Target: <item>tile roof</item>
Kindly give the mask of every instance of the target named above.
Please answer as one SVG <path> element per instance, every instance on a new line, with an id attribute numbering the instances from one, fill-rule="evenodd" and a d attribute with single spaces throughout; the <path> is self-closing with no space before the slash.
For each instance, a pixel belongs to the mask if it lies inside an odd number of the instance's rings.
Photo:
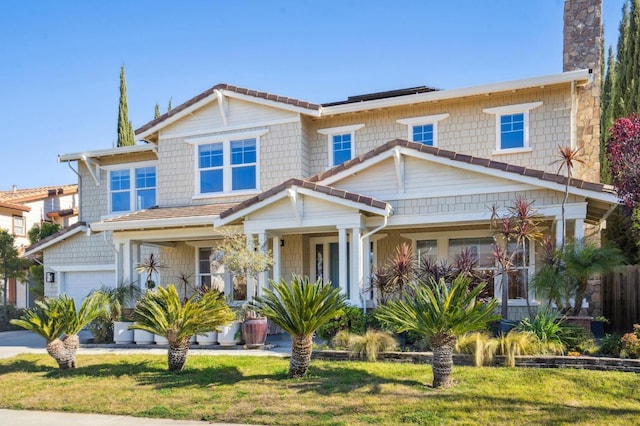
<path id="1" fill-rule="evenodd" d="M 395 139 L 344 163 L 308 178 L 306 180 L 310 182 L 319 182 L 364 162 L 378 155 L 395 147 L 402 147 L 444 158 L 469 164 L 477 165 L 491 169 L 504 171 L 520 175 L 539 179 L 564 185 L 567 179 L 565 176 L 501 162 L 479 157 L 454 152 L 402 139 Z M 573 187 L 599 192 L 614 192 L 612 187 L 599 183 L 595 183 L 572 178 L 569 185 Z"/>
<path id="2" fill-rule="evenodd" d="M 308 189 L 334 197 L 351 201 L 371 207 L 382 209 L 386 209 L 389 205 L 387 202 L 381 201 L 371 197 L 340 189 L 307 181 L 302 179 L 293 178 L 282 183 L 264 192 L 246 200 L 220 213 L 220 218 L 224 218 L 229 216 L 266 199 L 270 198 L 288 188 L 295 186 Z"/>
<path id="3" fill-rule="evenodd" d="M 68 185 L 54 186 L 49 186 L 36 188 L 18 189 L 14 190 L 0 191 L 0 201 L 16 203 L 32 201 L 60 195 L 74 194 L 78 192 L 78 184 L 66 184 Z"/>
<path id="4" fill-rule="evenodd" d="M 156 207 L 138 211 L 110 218 L 104 220 L 104 223 L 113 223 L 135 221 L 146 220 L 163 219 L 180 218 L 202 216 L 217 216 L 222 212 L 236 205 L 236 203 L 224 203 L 220 204 L 198 205 L 173 207 Z"/>
<path id="5" fill-rule="evenodd" d="M 212 95 L 215 90 L 225 90 L 245 95 L 281 103 L 307 109 L 320 110 L 320 105 L 296 99 L 239 87 L 224 83 L 220 83 L 212 87 L 174 108 L 170 111 L 149 122 L 141 127 L 135 130 L 135 134 L 140 134 L 152 128 L 156 125 L 173 116 L 202 100 Z"/>
<path id="6" fill-rule="evenodd" d="M 8 203 L 0 201 L 0 208 L 2 208 L 19 211 L 28 212 L 32 209 L 31 208 L 18 204 Z"/>

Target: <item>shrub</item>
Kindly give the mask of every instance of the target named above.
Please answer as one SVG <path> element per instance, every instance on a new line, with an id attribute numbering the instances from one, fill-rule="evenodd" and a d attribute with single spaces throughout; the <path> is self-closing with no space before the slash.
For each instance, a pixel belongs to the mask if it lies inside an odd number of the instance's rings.
<path id="1" fill-rule="evenodd" d="M 600 354 L 607 355 L 619 356 L 622 348 L 621 336 L 614 334 L 606 334 L 604 338 L 601 339 L 600 344 L 598 351 Z"/>
<path id="2" fill-rule="evenodd" d="M 370 329 L 363 335 L 353 335 L 349 342 L 349 348 L 351 352 L 360 356 L 365 355 L 368 361 L 376 362 L 380 352 L 391 350 L 395 350 L 397 347 L 397 343 L 393 336 L 383 331 Z"/>
<path id="3" fill-rule="evenodd" d="M 108 313 L 104 315 L 99 317 L 94 320 L 87 326 L 88 330 L 93 334 L 94 343 L 113 343 L 113 323 Z"/>
<path id="4" fill-rule="evenodd" d="M 556 314 L 546 310 L 540 310 L 532 319 L 526 318 L 521 321 L 516 327 L 517 331 L 532 333 L 538 340 L 538 347 L 537 352 L 544 354 L 549 353 L 560 354 L 564 353 L 565 345 L 561 338 L 561 334 L 563 329 L 563 324 Z"/>
<path id="5" fill-rule="evenodd" d="M 484 332 L 475 332 L 473 333 L 468 333 L 460 337 L 457 342 L 455 348 L 456 352 L 473 355 L 475 367 L 476 366 L 490 365 L 492 361 L 498 345 L 498 339 L 492 339 L 488 333 Z"/>
<path id="6" fill-rule="evenodd" d="M 318 336 L 325 340 L 331 340 L 340 330 L 346 330 L 356 334 L 364 334 L 365 330 L 365 316 L 360 307 L 349 306 L 344 309 L 342 313 L 332 319 L 317 330 Z"/>
<path id="7" fill-rule="evenodd" d="M 560 333 L 560 338 L 566 349 L 568 351 L 584 353 L 592 353 L 597 351 L 597 346 L 594 338 L 590 331 L 579 325 L 573 324 L 565 324 L 562 325 Z"/>
<path id="8" fill-rule="evenodd" d="M 0 305 L 0 331 L 4 331 L 21 330 L 22 328 L 18 326 L 12 324 L 8 321 L 19 318 L 25 313 L 25 310 L 21 308 L 18 308 L 14 305 L 9 305 L 4 306 Z"/>
<path id="9" fill-rule="evenodd" d="M 624 334 L 621 339 L 621 347 L 620 356 L 624 358 L 640 358 L 640 324 L 634 324 L 633 328 L 635 328 L 633 332 Z"/>
<path id="10" fill-rule="evenodd" d="M 505 357 L 504 364 L 507 367 L 515 367 L 515 356 L 524 355 L 531 355 L 536 354 L 540 346 L 540 341 L 533 333 L 527 332 L 519 332 L 515 330 L 497 337 L 498 343 L 496 353 Z"/>

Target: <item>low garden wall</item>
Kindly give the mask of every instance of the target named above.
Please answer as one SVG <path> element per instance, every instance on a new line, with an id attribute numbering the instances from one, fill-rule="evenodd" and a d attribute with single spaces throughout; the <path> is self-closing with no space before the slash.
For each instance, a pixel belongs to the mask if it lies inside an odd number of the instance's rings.
<path id="1" fill-rule="evenodd" d="M 630 359 L 581 356 L 556 356 L 550 355 L 538 356 L 516 356 L 516 367 L 553 368 L 571 368 L 610 371 L 616 371 L 640 373 L 640 359 Z M 381 352 L 378 356 L 378 361 L 430 364 L 433 356 L 432 352 Z M 365 360 L 365 358 L 353 355 L 348 351 L 330 350 L 313 350 L 312 359 L 339 361 L 356 360 Z M 462 354 L 454 354 L 454 364 L 458 366 L 462 365 L 473 366 L 473 360 L 470 355 Z M 504 356 L 495 356 L 492 365 L 499 366 L 504 364 Z"/>

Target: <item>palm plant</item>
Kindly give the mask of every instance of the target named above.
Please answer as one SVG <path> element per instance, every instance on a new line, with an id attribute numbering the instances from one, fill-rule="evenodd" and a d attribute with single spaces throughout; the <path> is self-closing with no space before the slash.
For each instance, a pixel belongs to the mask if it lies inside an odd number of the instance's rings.
<path id="1" fill-rule="evenodd" d="M 76 311 L 75 300 L 64 294 L 58 297 L 36 302 L 36 309 L 27 309 L 22 318 L 11 320 L 11 323 L 33 332 L 45 338 L 47 353 L 55 359 L 60 369 L 76 368 L 75 358 L 79 343 L 78 332 L 106 311 L 107 300 L 103 294 L 94 293 L 83 300 L 80 310 Z"/>
<path id="2" fill-rule="evenodd" d="M 382 321 L 395 325 L 399 332 L 412 331 L 419 335 L 427 337 L 433 352 L 433 387 L 449 387 L 452 383 L 451 376 L 453 364 L 453 350 L 458 336 L 471 331 L 483 329 L 489 322 L 500 318 L 493 313 L 498 303 L 495 299 L 486 304 L 477 302 L 477 297 L 487 283 L 481 284 L 470 290 L 470 279 L 460 275 L 448 286 L 443 279 L 437 282 L 432 280 L 429 285 L 418 283 L 410 283 L 413 298 L 405 292 L 404 300 L 395 300 L 378 308 L 375 316 Z"/>
<path id="3" fill-rule="evenodd" d="M 559 163 L 558 173 L 564 168 L 566 169 L 565 192 L 561 207 L 561 216 L 563 228 L 561 247 L 564 248 L 566 240 L 566 204 L 568 200 L 570 183 L 576 163 L 585 163 L 580 158 L 582 154 L 581 148 L 576 148 L 574 149 L 569 146 L 562 147 L 558 146 L 560 158 L 552 163 Z"/>
<path id="4" fill-rule="evenodd" d="M 265 290 L 264 296 L 258 296 L 249 303 L 249 308 L 268 318 L 291 335 L 292 343 L 292 350 L 289 367 L 289 377 L 303 377 L 308 369 L 311 359 L 313 334 L 318 328 L 340 313 L 346 306 L 346 296 L 340 293 L 340 290 L 325 283 L 320 279 L 314 283 L 310 282 L 308 277 L 294 276 L 290 284 L 282 279 L 278 282 L 271 281 L 271 288 Z"/>
<path id="5" fill-rule="evenodd" d="M 160 270 L 166 268 L 161 263 L 158 257 L 151 253 L 148 258 L 144 259 L 142 262 L 138 263 L 135 267 L 136 272 L 146 274 L 146 278 L 145 283 L 147 288 L 151 289 L 155 288 L 156 284 L 153 280 L 153 275 L 156 274 L 156 275 L 160 273 Z"/>
<path id="6" fill-rule="evenodd" d="M 233 320 L 235 316 L 226 304 L 222 296 L 217 292 L 206 292 L 196 298 L 192 298 L 183 303 L 174 285 L 170 285 L 168 288 L 160 287 L 152 291 L 147 292 L 135 307 L 133 315 L 136 323 L 128 328 L 143 330 L 165 337 L 168 341 L 168 371 L 182 371 L 187 359 L 190 339 L 194 334 L 201 334 L 217 329 L 221 326 Z"/>

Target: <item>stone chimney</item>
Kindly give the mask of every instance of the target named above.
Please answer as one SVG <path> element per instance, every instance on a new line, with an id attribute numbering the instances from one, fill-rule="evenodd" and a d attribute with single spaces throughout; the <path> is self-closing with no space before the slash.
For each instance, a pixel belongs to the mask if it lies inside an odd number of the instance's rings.
<path id="1" fill-rule="evenodd" d="M 575 87 L 576 104 L 575 123 L 576 127 L 574 140 L 578 147 L 582 148 L 582 159 L 585 163 L 576 167 L 574 177 L 594 182 L 600 182 L 600 164 L 599 157 L 600 131 L 599 127 L 600 115 L 601 77 L 602 0 L 565 0 L 564 11 L 563 54 L 563 71 L 570 71 L 584 69 L 592 70 L 593 80 L 587 84 Z"/>

